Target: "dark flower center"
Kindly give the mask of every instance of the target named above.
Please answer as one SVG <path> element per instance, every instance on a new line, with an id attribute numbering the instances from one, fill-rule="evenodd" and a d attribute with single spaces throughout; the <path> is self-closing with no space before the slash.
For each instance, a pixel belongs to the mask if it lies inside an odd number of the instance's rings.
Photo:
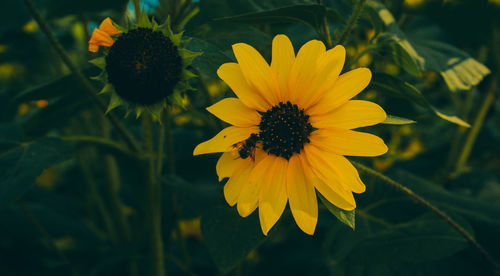
<path id="1" fill-rule="evenodd" d="M 114 87 L 117 94 L 127 101 L 142 105 L 151 105 L 159 102 L 172 94 L 175 87 L 181 78 L 182 66 L 182 61 L 177 48 L 168 37 L 164 36 L 162 32 L 153 30 L 148 28 L 138 28 L 129 31 L 119 36 L 115 43 L 112 45 L 106 58 L 106 69 L 108 73 L 108 80 Z"/>
<path id="2" fill-rule="evenodd" d="M 305 143 L 309 142 L 309 135 L 313 129 L 309 121 L 309 116 L 305 114 L 303 109 L 299 109 L 297 105 L 287 102 L 274 106 L 266 112 L 262 114 L 261 121 L 259 125 L 260 130 L 259 137 L 262 140 L 263 150 L 271 154 L 282 157 L 288 160 L 294 153 L 300 153 L 300 150 L 303 149 Z"/>

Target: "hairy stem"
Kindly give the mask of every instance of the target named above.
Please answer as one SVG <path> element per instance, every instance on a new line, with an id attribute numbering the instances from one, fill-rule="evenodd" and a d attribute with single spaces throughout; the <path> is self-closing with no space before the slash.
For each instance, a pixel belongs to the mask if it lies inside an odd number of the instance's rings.
<path id="1" fill-rule="evenodd" d="M 343 44 L 352 30 L 356 23 L 360 15 L 366 0 L 358 0 L 358 1 L 354 9 L 353 13 L 349 19 L 347 25 L 340 36 L 340 37 L 335 44 L 337 45 L 339 44 Z"/>
<path id="2" fill-rule="evenodd" d="M 100 98 L 92 85 L 83 74 L 77 66 L 73 63 L 64 49 L 48 26 L 48 24 L 34 5 L 32 0 L 24 0 L 26 5 L 32 14 L 42 31 L 48 39 L 51 45 L 69 69 L 76 77 L 79 82 L 84 86 L 84 90 L 91 99 L 99 108 L 104 114 L 107 109 L 106 103 Z M 115 126 L 119 133 L 130 148 L 134 151 L 138 151 L 139 147 L 132 135 L 130 133 L 114 114 L 110 113 L 107 113 L 107 117 L 114 126 Z"/>
<path id="3" fill-rule="evenodd" d="M 406 194 L 419 203 L 437 215 L 452 227 L 470 243 L 485 259 L 489 264 L 491 264 L 495 271 L 500 268 L 491 255 L 476 241 L 472 235 L 450 217 L 442 211 L 420 196 L 410 189 L 397 182 L 381 173 L 359 163 L 351 161 L 357 168 L 365 172 L 375 176 L 391 186 L 402 192 Z"/>
<path id="4" fill-rule="evenodd" d="M 157 176 L 157 171 L 155 167 L 155 158 L 152 153 L 153 149 L 153 145 L 152 128 L 153 128 L 151 115 L 146 111 L 143 115 L 143 146 L 144 150 L 150 157 L 146 159 L 145 174 L 145 181 L 147 184 L 147 202 L 148 206 L 147 210 L 149 219 L 149 224 L 151 244 L 152 264 L 152 271 L 154 276 L 163 276 L 165 272 L 164 266 L 163 243 L 161 228 L 161 186 Z"/>

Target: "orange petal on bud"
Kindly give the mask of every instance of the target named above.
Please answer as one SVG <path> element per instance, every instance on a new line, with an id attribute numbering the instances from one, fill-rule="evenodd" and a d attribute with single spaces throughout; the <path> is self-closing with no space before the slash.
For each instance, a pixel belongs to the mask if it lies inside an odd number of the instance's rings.
<path id="1" fill-rule="evenodd" d="M 109 17 L 105 19 L 104 19 L 101 24 L 100 23 L 99 29 L 109 34 L 110 35 L 115 35 L 119 33 L 120 33 L 113 24 L 110 18 Z"/>
<path id="2" fill-rule="evenodd" d="M 89 51 L 94 53 L 98 52 L 98 47 L 99 49 L 98 45 L 92 44 L 89 43 L 88 51 L 89 49 Z"/>
<path id="3" fill-rule="evenodd" d="M 99 29 L 94 29 L 93 33 L 89 42 L 89 51 L 94 52 L 96 52 L 98 47 L 96 46 L 103 46 L 108 47 L 113 46 L 114 42 L 110 35 L 107 33 Z"/>

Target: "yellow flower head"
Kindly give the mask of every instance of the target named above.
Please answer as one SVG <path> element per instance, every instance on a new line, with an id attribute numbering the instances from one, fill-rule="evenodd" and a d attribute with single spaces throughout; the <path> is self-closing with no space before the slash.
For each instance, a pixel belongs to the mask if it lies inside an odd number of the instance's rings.
<path id="1" fill-rule="evenodd" d="M 238 63 L 225 63 L 218 69 L 218 75 L 234 92 L 238 98 L 226 98 L 206 109 L 231 125 L 209 140 L 198 145 L 194 151 L 194 155 L 223 152 L 216 166 L 219 180 L 229 177 L 224 189 L 225 200 L 232 206 L 236 205 L 240 215 L 245 218 L 258 207 L 262 231 L 266 235 L 280 217 L 288 201 L 295 221 L 305 233 L 312 235 L 315 231 L 318 215 L 316 190 L 333 204 L 344 210 L 353 210 L 356 206 L 353 194 L 365 192 L 365 187 L 354 167 L 344 156 L 377 156 L 385 153 L 387 148 L 382 139 L 373 135 L 351 130 L 355 128 L 373 125 L 385 120 L 386 114 L 380 106 L 371 102 L 351 99 L 363 90 L 370 83 L 371 73 L 368 68 L 359 68 L 340 75 L 345 61 L 345 48 L 340 45 L 327 51 L 323 42 L 314 39 L 302 46 L 296 57 L 290 40 L 284 35 L 277 35 L 273 40 L 271 65 L 251 46 L 241 43 L 232 46 Z"/>

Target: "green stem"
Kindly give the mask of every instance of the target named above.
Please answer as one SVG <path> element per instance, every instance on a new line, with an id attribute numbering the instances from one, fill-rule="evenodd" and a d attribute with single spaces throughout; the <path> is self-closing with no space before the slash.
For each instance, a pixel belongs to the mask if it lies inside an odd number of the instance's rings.
<path id="1" fill-rule="evenodd" d="M 19 202 L 19 204 L 20 208 L 24 211 L 26 215 L 43 237 L 49 245 L 56 253 L 58 256 L 62 261 L 68 268 L 73 276 L 75 276 L 79 274 L 74 270 L 65 254 L 58 248 L 55 242 L 51 236 L 38 220 L 31 212 L 23 202 Z"/>
<path id="2" fill-rule="evenodd" d="M 140 16 L 141 12 L 140 0 L 132 0 L 133 2 L 134 9 L 136 21 L 138 21 Z"/>
<path id="3" fill-rule="evenodd" d="M 162 171 L 163 165 L 165 137 L 166 127 L 165 125 L 167 120 L 169 119 L 167 114 L 168 112 L 167 110 L 163 110 L 160 116 L 160 121 L 161 123 L 159 127 L 158 142 L 158 149 L 157 172 L 158 176 L 162 177 Z M 170 159 L 170 156 L 167 157 Z"/>
<path id="4" fill-rule="evenodd" d="M 152 118 L 150 113 L 143 113 L 143 145 L 144 151 L 151 157 L 147 158 L 145 175 L 146 179 L 148 196 L 148 212 L 151 244 L 152 256 L 152 267 L 153 275 L 158 276 L 163 276 L 165 272 L 164 267 L 163 244 L 161 228 L 161 186 L 157 176 L 157 171 L 155 167 L 155 156 L 153 155 Z"/>
<path id="5" fill-rule="evenodd" d="M 329 29 L 328 24 L 326 13 L 325 16 L 323 18 L 323 26 L 322 24 L 324 35 L 324 40 L 327 47 L 327 49 L 331 49 L 333 46 L 333 45 Z M 321 0 L 317 0 L 318 5 L 322 5 L 322 1 Z"/>
<path id="6" fill-rule="evenodd" d="M 167 169 L 168 173 L 172 175 L 175 174 L 175 165 L 174 146 L 172 132 L 172 125 L 169 114 L 169 110 L 167 108 L 164 112 L 166 113 L 164 122 L 165 128 L 166 149 L 167 163 Z"/>
<path id="7" fill-rule="evenodd" d="M 107 105 L 98 95 L 91 83 L 86 78 L 77 66 L 72 61 L 48 26 L 48 24 L 34 5 L 32 0 L 24 0 L 26 5 L 32 14 L 42 31 L 48 39 L 51 45 L 58 54 L 62 60 L 83 86 L 84 90 L 91 99 L 99 108 L 104 114 L 107 109 Z M 139 147 L 134 138 L 113 113 L 109 112 L 107 116 L 111 123 L 115 126 L 119 133 L 130 148 L 134 151 L 138 151 Z"/>
<path id="8" fill-rule="evenodd" d="M 77 153 L 76 159 L 81 169 L 85 183 L 86 183 L 90 198 L 90 200 L 97 208 L 97 210 L 100 215 L 101 216 L 109 238 L 115 244 L 117 240 L 116 236 L 117 236 L 116 230 L 113 224 L 111 216 L 97 188 L 97 186 L 92 176 L 92 174 L 87 162 L 84 157 L 84 152 L 82 148 Z"/>
<path id="9" fill-rule="evenodd" d="M 349 19 L 347 25 L 340 36 L 340 37 L 336 43 L 335 42 L 336 45 L 343 44 L 352 30 L 356 23 L 360 15 L 366 0 L 358 0 L 353 13 Z"/>
<path id="10" fill-rule="evenodd" d="M 410 189 L 397 182 L 390 178 L 368 167 L 356 162 L 351 161 L 357 168 L 365 172 L 377 177 L 394 188 L 406 194 L 419 203 L 437 215 L 452 227 L 470 243 L 485 259 L 494 269 L 495 272 L 499 267 L 495 260 L 493 258 L 474 238 L 471 234 L 451 218 L 442 211 L 420 196 Z"/>
<path id="11" fill-rule="evenodd" d="M 124 213 L 122 203 L 119 194 L 121 184 L 120 181 L 120 171 L 115 157 L 109 153 L 104 156 L 107 180 L 106 183 L 107 189 L 107 193 L 109 200 L 109 204 L 111 208 L 111 211 L 115 219 L 115 222 L 118 234 L 121 240 L 127 244 L 131 242 L 131 232 L 127 218 Z M 100 117 L 102 136 L 109 139 L 111 135 L 109 125 L 102 115 Z M 135 258 L 131 258 L 128 263 L 131 276 L 138 275 L 138 267 Z"/>
<path id="12" fill-rule="evenodd" d="M 483 124 L 487 113 L 491 106 L 494 102 L 497 88 L 497 80 L 493 80 L 492 86 L 488 92 L 480 109 L 475 119 L 471 129 L 465 141 L 465 143 L 459 156 L 455 168 L 455 174 L 458 174 L 463 171 L 464 167 L 471 152 L 476 139 Z"/>

